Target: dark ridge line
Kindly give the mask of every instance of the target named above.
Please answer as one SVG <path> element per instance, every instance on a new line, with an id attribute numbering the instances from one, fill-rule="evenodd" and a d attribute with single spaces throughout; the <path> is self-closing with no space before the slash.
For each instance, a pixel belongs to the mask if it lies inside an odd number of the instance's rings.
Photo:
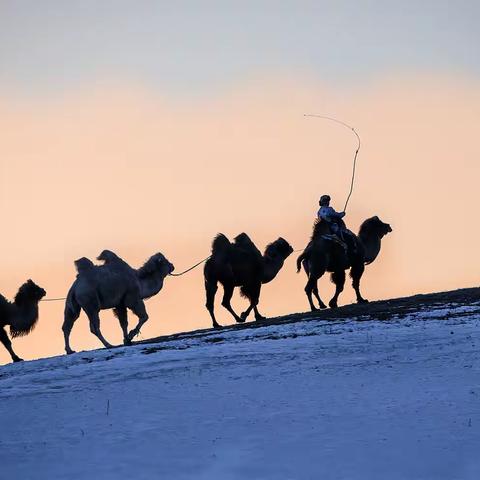
<path id="1" fill-rule="evenodd" d="M 359 321 L 380 320 L 385 321 L 397 314 L 405 315 L 411 312 L 417 311 L 422 307 L 438 305 L 439 306 L 451 303 L 460 304 L 472 304 L 480 301 L 480 287 L 474 287 L 427 294 L 420 294 L 392 299 L 375 301 L 365 304 L 350 304 L 333 309 L 319 310 L 315 312 L 307 312 L 295 313 L 271 318 L 261 322 L 252 321 L 241 324 L 228 325 L 218 329 L 208 328 L 170 334 L 133 342 L 132 345 L 145 345 L 198 337 L 200 338 L 225 332 L 258 328 L 275 325 L 289 324 L 304 321 L 353 319 Z"/>
<path id="2" fill-rule="evenodd" d="M 197 338 L 201 339 L 210 336 L 226 332 L 295 323 L 304 321 L 327 320 L 336 321 L 343 320 L 366 321 L 376 320 L 387 321 L 391 319 L 398 322 L 399 318 L 391 318 L 395 315 L 405 315 L 418 311 L 423 307 L 442 306 L 450 304 L 468 305 L 477 304 L 480 312 L 480 287 L 474 287 L 427 294 L 421 294 L 393 299 L 373 301 L 367 304 L 351 304 L 332 309 L 321 310 L 314 312 L 296 313 L 270 318 L 263 322 L 250 321 L 243 324 L 228 325 L 220 329 L 207 328 L 175 333 L 138 341 L 132 342 L 132 346 L 138 346 L 164 343 L 177 340 Z M 79 351 L 74 355 L 88 355 L 95 352 L 106 351 L 129 347 L 121 344 L 114 346 L 110 349 L 101 348 Z M 40 357 L 36 359 L 28 360 L 24 363 L 33 362 L 56 358 L 62 358 L 66 356 L 61 354 L 48 357 Z M 9 369 L 21 364 L 8 363 L 0 365 L 0 369 Z M 6 374 L 0 374 L 1 378 Z"/>

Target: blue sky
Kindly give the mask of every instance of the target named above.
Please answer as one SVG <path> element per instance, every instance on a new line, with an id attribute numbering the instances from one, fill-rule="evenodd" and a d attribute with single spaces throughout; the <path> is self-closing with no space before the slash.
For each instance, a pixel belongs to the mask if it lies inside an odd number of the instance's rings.
<path id="1" fill-rule="evenodd" d="M 473 76 L 480 76 L 479 34 L 480 2 L 476 1 L 297 1 L 186 1 L 106 0 L 100 1 L 0 0 L 0 88 L 32 95 L 66 91 L 106 80 L 140 83 L 166 94 L 204 93 L 222 89 L 259 75 L 304 76 L 331 84 L 348 84 L 406 72 L 433 73 Z"/>

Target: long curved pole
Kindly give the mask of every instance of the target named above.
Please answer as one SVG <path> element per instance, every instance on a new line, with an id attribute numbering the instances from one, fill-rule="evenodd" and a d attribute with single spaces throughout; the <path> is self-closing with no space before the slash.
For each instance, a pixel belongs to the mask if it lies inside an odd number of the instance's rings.
<path id="1" fill-rule="evenodd" d="M 347 128 L 352 131 L 355 135 L 357 139 L 358 144 L 354 155 L 352 173 L 350 188 L 349 193 L 345 202 L 344 211 L 346 211 L 349 201 L 353 191 L 355 179 L 357 158 L 361 145 L 361 141 L 360 137 L 354 128 L 348 124 L 333 117 L 317 114 L 304 114 L 305 117 L 313 117 L 325 119 L 335 122 Z"/>

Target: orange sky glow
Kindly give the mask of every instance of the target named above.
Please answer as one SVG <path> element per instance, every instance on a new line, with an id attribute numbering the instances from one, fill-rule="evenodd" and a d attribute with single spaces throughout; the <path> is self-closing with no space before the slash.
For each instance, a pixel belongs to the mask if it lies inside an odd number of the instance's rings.
<path id="1" fill-rule="evenodd" d="M 333 206 L 341 210 L 348 191 L 355 137 L 346 129 L 328 121 L 304 118 L 303 113 L 319 113 L 334 116 L 355 126 L 362 139 L 356 184 L 346 219 L 350 228 L 356 232 L 362 220 L 375 214 L 392 225 L 394 232 L 385 239 L 379 260 L 368 267 L 362 283 L 365 298 L 377 299 L 478 285 L 480 269 L 478 208 L 480 83 L 460 77 L 409 76 L 388 79 L 344 91 L 302 79 L 280 82 L 271 78 L 258 79 L 212 99 L 173 102 L 137 86 L 114 85 L 43 101 L 0 96 L 0 204 L 3 218 L 2 261 L 0 292 L 11 299 L 21 283 L 30 277 L 48 291 L 47 297 L 64 297 L 75 276 L 73 261 L 82 256 L 94 258 L 105 248 L 114 250 L 134 267 L 159 250 L 181 271 L 209 254 L 211 239 L 220 231 L 231 237 L 245 230 L 261 249 L 281 234 L 297 249 L 307 243 L 320 194 L 330 193 Z M 203 270 L 199 268 L 183 277 L 167 279 L 161 294 L 147 301 L 150 319 L 141 332 L 143 337 L 212 326 L 204 304 Z M 63 302 L 41 303 L 39 325 L 28 337 L 14 340 L 14 348 L 25 360 L 63 353 Z M 305 276 L 295 274 L 295 254 L 291 256 L 275 281 L 263 288 L 260 309 L 267 317 L 308 310 L 304 290 Z M 77 350 L 101 347 L 90 331 L 84 313 L 72 331 L 72 347 Z M 120 327 L 110 312 L 102 312 L 102 332 L 111 342 L 121 342 Z M 322 297 L 329 300 L 335 290 L 326 277 L 319 283 Z M 223 324 L 232 324 L 232 317 L 217 302 L 218 321 Z M 355 294 L 348 284 L 339 303 L 352 303 Z M 9 354 L 0 346 L 0 363 L 10 362 Z M 240 310 L 245 301 L 236 294 L 233 307 Z"/>

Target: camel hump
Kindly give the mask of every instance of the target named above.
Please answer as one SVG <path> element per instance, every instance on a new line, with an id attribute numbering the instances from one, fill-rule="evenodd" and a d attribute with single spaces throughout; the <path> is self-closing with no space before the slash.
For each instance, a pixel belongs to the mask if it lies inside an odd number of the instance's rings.
<path id="1" fill-rule="evenodd" d="M 256 249 L 257 249 L 255 245 L 248 235 L 243 232 L 238 235 L 234 238 L 235 245 L 240 246 L 245 248 L 252 247 Z"/>
<path id="2" fill-rule="evenodd" d="M 89 259 L 85 257 L 82 257 L 74 262 L 77 272 L 80 274 L 92 269 L 94 266 L 93 262 Z"/>
<path id="3" fill-rule="evenodd" d="M 107 264 L 118 260 L 122 261 L 122 259 L 112 251 L 105 249 L 100 254 L 97 258 L 97 260 L 104 261 L 106 265 Z"/>
<path id="4" fill-rule="evenodd" d="M 243 232 L 241 233 L 235 237 L 234 241 L 236 246 L 243 248 L 244 250 L 248 250 L 255 253 L 256 254 L 261 257 L 262 255 L 261 253 L 253 242 L 250 238 L 246 233 Z"/>
<path id="5" fill-rule="evenodd" d="M 218 253 L 221 252 L 228 250 L 231 246 L 231 244 L 227 237 L 223 234 L 219 233 L 214 239 L 212 243 L 212 254 Z"/>

